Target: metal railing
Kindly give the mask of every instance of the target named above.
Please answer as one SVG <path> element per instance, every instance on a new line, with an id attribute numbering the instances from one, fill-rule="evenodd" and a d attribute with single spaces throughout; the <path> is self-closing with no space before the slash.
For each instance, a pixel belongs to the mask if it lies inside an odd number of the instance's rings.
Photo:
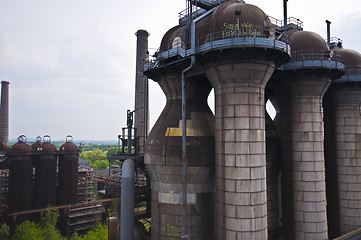
<path id="1" fill-rule="evenodd" d="M 343 57 L 339 54 L 333 54 L 332 56 L 330 51 L 326 51 L 324 52 L 316 52 L 306 53 L 292 54 L 291 59 L 290 57 L 290 62 L 307 61 L 312 60 L 310 61 L 321 60 L 335 61 L 339 62 L 344 63 L 344 61 Z"/>
<path id="2" fill-rule="evenodd" d="M 220 40 L 240 38 L 269 38 L 273 40 L 275 36 L 276 31 L 272 29 L 260 28 L 255 28 L 250 24 L 244 24 L 242 23 L 238 25 L 236 24 L 228 26 L 226 30 L 215 32 L 199 37 L 196 41 L 196 48 L 198 48 L 205 43 L 209 43 L 214 42 Z M 160 46 L 159 51 L 165 52 L 170 50 L 176 47 L 180 47 L 187 51 L 191 47 L 190 42 L 184 42 L 179 39 L 179 40 L 167 43 Z M 281 40 L 288 44 L 287 38 L 284 39 Z M 156 53 L 156 57 L 162 53 Z"/>
<path id="3" fill-rule="evenodd" d="M 289 54 L 292 53 L 288 43 L 288 36 L 282 37 L 282 41 L 275 39 L 275 35 L 276 31 L 272 29 L 260 28 L 255 28 L 248 24 L 238 24 L 227 26 L 227 30 L 211 33 L 200 37 L 196 39 L 195 54 L 219 49 L 223 49 L 241 47 L 257 47 L 281 50 Z M 158 67 L 161 61 L 173 58 L 186 58 L 192 55 L 190 42 L 185 42 L 180 39 L 161 45 L 154 55 L 144 62 L 144 71 Z"/>
<path id="4" fill-rule="evenodd" d="M 282 66 L 281 65 L 280 70 L 292 70 L 310 68 L 322 68 L 329 69 L 344 70 L 345 68 L 344 60 L 341 55 L 335 54 L 331 56 L 331 52 L 330 51 L 326 51 L 324 52 L 301 53 L 291 55 L 290 61 Z"/>
<path id="5" fill-rule="evenodd" d="M 297 29 L 303 29 L 303 22 L 299 19 L 293 17 L 289 17 L 287 20 L 287 26 L 299 28 Z M 268 17 L 273 25 L 278 26 L 276 27 L 280 28 L 284 26 L 284 20 L 280 20 L 271 16 L 268 16 Z"/>
<path id="6" fill-rule="evenodd" d="M 188 16 L 189 10 L 187 9 L 184 10 L 178 13 L 179 17 L 179 24 L 182 25 L 189 21 L 189 14 Z M 196 18 L 196 17 L 201 15 L 206 12 L 206 10 L 198 7 L 196 6 L 192 6 L 192 19 Z"/>

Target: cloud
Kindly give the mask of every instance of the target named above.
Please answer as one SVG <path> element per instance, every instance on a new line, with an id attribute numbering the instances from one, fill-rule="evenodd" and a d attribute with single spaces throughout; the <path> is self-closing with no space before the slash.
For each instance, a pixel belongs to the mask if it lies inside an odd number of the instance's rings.
<path id="1" fill-rule="evenodd" d="M 134 108 L 136 38 L 135 33 L 138 29 L 145 29 L 150 33 L 149 46 L 153 51 L 159 47 L 161 39 L 167 30 L 178 24 L 178 13 L 185 8 L 185 0 L 159 0 L 155 1 L 143 0 L 125 1 L 113 0 L 104 1 L 94 0 L 61 1 L 55 0 L 1 0 L 0 7 L 0 79 L 10 81 L 10 137 L 14 138 L 21 134 L 26 134 L 31 139 L 40 134 L 51 134 L 53 139 L 64 139 L 67 134 L 72 134 L 75 139 L 115 139 L 117 135 L 126 124 L 126 110 Z M 325 35 L 325 18 L 332 16 L 332 31 L 344 40 L 345 45 L 355 48 L 359 48 L 353 27 L 360 24 L 360 10 L 358 1 L 352 0 L 339 6 L 337 1 L 299 1 L 289 0 L 289 16 L 295 16 L 304 21 L 307 29 Z M 150 93 L 151 123 L 155 122 L 165 103 L 165 97 L 158 84 L 150 80 Z M 255 4 L 273 17 L 282 18 L 282 1 L 276 4 L 272 1 L 246 0 L 247 3 Z"/>

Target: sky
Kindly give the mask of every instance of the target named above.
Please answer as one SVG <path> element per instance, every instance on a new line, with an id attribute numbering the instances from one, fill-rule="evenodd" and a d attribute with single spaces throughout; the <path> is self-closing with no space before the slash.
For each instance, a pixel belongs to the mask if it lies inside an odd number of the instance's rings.
<path id="1" fill-rule="evenodd" d="M 9 108 L 10 122 L 10 140 L 23 134 L 30 138 L 34 138 L 48 134 L 55 140 L 64 140 L 69 133 L 77 140 L 116 140 L 121 128 L 126 126 L 126 111 L 134 109 L 135 66 L 136 42 L 135 32 L 142 28 L 149 32 L 149 49 L 151 54 L 157 49 L 163 36 L 167 30 L 178 24 L 178 13 L 186 8 L 186 0 L 135 0 L 129 1 L 114 0 L 0 0 L 0 80 L 10 81 L 10 104 Z M 288 16 L 297 18 L 304 22 L 304 30 L 316 32 L 326 39 L 326 18 L 331 22 L 331 36 L 338 37 L 343 40 L 344 47 L 361 52 L 361 30 L 361 2 L 357 0 L 317 0 L 288 0 Z M 150 112 L 151 126 L 155 123 L 165 104 L 165 97 L 158 84 L 150 80 Z M 246 0 L 246 3 L 253 4 L 262 9 L 266 14 L 279 19 L 283 19 L 283 0 Z M 211 98 L 210 105 L 214 104 Z"/>

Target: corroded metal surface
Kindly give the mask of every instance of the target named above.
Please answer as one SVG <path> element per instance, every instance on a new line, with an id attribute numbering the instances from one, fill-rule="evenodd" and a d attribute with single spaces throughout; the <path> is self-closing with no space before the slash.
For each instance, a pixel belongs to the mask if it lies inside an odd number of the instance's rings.
<path id="1" fill-rule="evenodd" d="M 249 4 L 241 3 L 234 1 L 227 1 L 219 6 L 214 12 L 209 22 L 208 29 L 208 33 L 212 33 L 222 31 L 224 31 L 223 37 L 227 37 L 233 35 L 238 32 L 243 34 L 247 34 L 249 32 L 247 30 L 251 31 L 254 29 L 263 30 L 267 30 L 269 38 L 274 36 L 274 29 L 273 25 L 270 20 L 267 16 L 261 9 L 256 6 Z M 255 34 L 263 35 L 263 32 L 258 32 Z"/>
<path id="2" fill-rule="evenodd" d="M 32 147 L 26 143 L 18 141 L 20 142 L 14 144 L 8 153 L 10 163 L 9 172 L 9 181 L 8 204 L 8 210 L 10 213 L 28 210 L 31 210 L 33 201 L 32 199 L 33 193 L 32 194 L 33 186 L 33 167 L 31 157 Z"/>
<path id="3" fill-rule="evenodd" d="M 309 53 L 313 53 L 324 52 L 325 54 L 329 54 L 329 49 L 326 42 L 325 41 L 321 36 L 316 33 L 308 31 L 296 31 L 294 29 L 290 30 L 289 30 L 291 34 L 287 34 L 285 35 L 289 35 L 290 43 L 292 51 L 292 54 L 296 54 L 303 53 L 301 54 Z"/>
<path id="4" fill-rule="evenodd" d="M 345 74 L 350 75 L 360 75 L 361 73 L 361 54 L 358 52 L 354 50 L 348 49 L 344 49 L 336 47 L 332 49 L 334 53 L 334 54 L 338 54 L 341 55 L 344 60 L 345 64 Z"/>
<path id="5" fill-rule="evenodd" d="M 34 198 L 34 205 L 35 209 L 40 208 L 45 208 L 50 205 L 51 206 L 56 206 L 56 187 L 57 177 L 56 173 L 57 161 L 57 150 L 55 146 L 49 142 L 43 142 L 37 150 L 34 150 L 33 156 L 35 157 L 35 175 Z"/>
<path id="6" fill-rule="evenodd" d="M 78 200 L 78 165 L 79 149 L 74 143 L 70 142 L 66 142 L 60 147 L 59 152 L 58 172 L 58 176 L 57 201 L 58 205 L 75 204 Z"/>
<path id="7" fill-rule="evenodd" d="M 182 163 L 182 139 L 181 134 L 182 124 L 181 105 L 181 71 L 174 71 L 170 70 L 162 73 L 161 77 L 157 80 L 167 97 L 167 104 L 148 137 L 145 149 L 145 160 L 152 184 L 152 239 L 169 239 L 180 238 L 182 233 L 182 206 L 183 202 Z M 213 202 L 214 180 L 214 140 L 213 115 L 207 104 L 207 97 L 211 89 L 209 82 L 205 78 L 198 79 L 186 78 L 187 91 L 186 95 L 187 103 L 187 127 L 188 183 L 187 191 L 188 215 L 188 233 L 192 239 L 213 239 L 213 232 L 208 230 L 213 224 Z"/>

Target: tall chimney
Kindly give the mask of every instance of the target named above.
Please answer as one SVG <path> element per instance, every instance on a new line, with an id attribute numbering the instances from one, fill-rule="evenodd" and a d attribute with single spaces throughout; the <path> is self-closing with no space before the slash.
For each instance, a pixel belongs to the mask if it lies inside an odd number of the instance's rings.
<path id="1" fill-rule="evenodd" d="M 9 106 L 9 82 L 5 81 L 1 81 L 1 97 L 0 116 L 0 141 L 2 141 L 4 145 L 8 145 L 9 133 L 9 114 L 8 110 Z"/>
<path id="2" fill-rule="evenodd" d="M 287 1 L 289 0 L 283 0 L 284 6 L 284 31 L 287 31 L 288 28 L 287 23 Z"/>
<path id="3" fill-rule="evenodd" d="M 145 30 L 139 30 L 136 32 L 137 40 L 137 44 L 136 67 L 136 74 L 135 97 L 135 107 L 134 126 L 137 130 L 137 136 L 140 136 L 139 149 L 140 153 L 143 153 L 144 146 L 146 137 L 147 137 L 149 129 L 149 122 L 148 103 L 149 99 L 148 90 L 148 78 L 143 74 L 145 61 L 148 61 L 149 54 L 148 49 L 148 39 L 149 33 Z"/>
<path id="4" fill-rule="evenodd" d="M 330 37 L 331 39 L 330 35 L 331 33 L 330 32 L 330 28 L 331 22 L 328 20 L 326 20 L 327 28 L 327 43 L 330 48 Z"/>

